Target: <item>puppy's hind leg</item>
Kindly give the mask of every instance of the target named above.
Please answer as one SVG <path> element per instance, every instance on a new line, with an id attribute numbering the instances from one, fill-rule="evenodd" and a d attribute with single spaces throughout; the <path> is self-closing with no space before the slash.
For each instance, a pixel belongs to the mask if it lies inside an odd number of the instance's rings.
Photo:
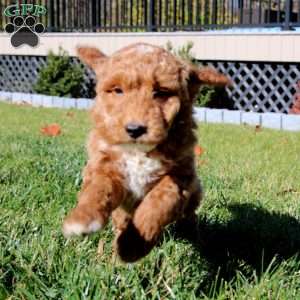
<path id="1" fill-rule="evenodd" d="M 100 230 L 107 222 L 113 210 L 120 205 L 124 197 L 125 192 L 121 183 L 117 176 L 113 176 L 110 174 L 103 173 L 98 170 L 89 174 L 88 179 L 84 180 L 81 192 L 80 192 L 77 206 L 69 214 L 64 221 L 63 226 L 63 233 L 65 237 L 69 237 L 73 235 L 78 235 L 91 233 Z"/>
<path id="2" fill-rule="evenodd" d="M 184 213 L 182 218 L 179 219 L 176 223 L 176 232 L 181 236 L 185 238 L 189 238 L 194 240 L 200 236 L 199 227 L 199 222 L 198 217 L 196 214 L 196 209 L 198 208 L 201 201 L 203 197 L 203 192 L 202 187 L 199 181 L 195 180 L 194 186 L 192 189 L 191 194 L 184 209 Z"/>

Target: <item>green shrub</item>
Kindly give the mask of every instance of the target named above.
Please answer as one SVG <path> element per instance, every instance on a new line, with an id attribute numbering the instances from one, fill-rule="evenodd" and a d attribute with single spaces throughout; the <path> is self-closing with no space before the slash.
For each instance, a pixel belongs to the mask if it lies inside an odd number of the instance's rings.
<path id="1" fill-rule="evenodd" d="M 166 49 L 175 55 L 186 61 L 190 62 L 190 63 L 199 65 L 196 60 L 195 57 L 191 51 L 193 47 L 193 42 L 190 41 L 185 44 L 177 49 L 175 49 L 171 43 L 172 42 L 167 42 L 166 47 Z M 201 107 L 207 106 L 207 105 L 212 99 L 215 94 L 216 93 L 215 88 L 208 86 L 202 86 L 199 91 L 198 95 L 196 96 L 195 105 Z"/>
<path id="2" fill-rule="evenodd" d="M 193 47 L 193 42 L 189 41 L 186 43 L 187 44 L 182 46 L 177 49 L 174 48 L 171 42 L 168 41 L 165 48 L 173 54 L 179 57 L 184 60 L 188 61 L 194 64 L 196 64 L 196 60 L 192 52 L 191 51 Z"/>
<path id="3" fill-rule="evenodd" d="M 82 82 L 84 77 L 83 66 L 73 65 L 67 52 L 60 48 L 58 55 L 56 55 L 52 52 L 49 53 L 47 59 L 47 64 L 39 72 L 37 81 L 34 87 L 35 92 L 39 93 L 53 96 L 72 97 L 80 97 L 81 87 Z"/>

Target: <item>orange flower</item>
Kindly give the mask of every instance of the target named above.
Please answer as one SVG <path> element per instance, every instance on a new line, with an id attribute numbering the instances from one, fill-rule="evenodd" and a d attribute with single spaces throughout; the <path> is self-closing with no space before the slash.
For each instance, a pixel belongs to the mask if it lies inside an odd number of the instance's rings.
<path id="1" fill-rule="evenodd" d="M 194 148 L 194 154 L 197 156 L 201 156 L 204 152 L 204 147 L 203 149 L 200 145 L 196 145 Z"/>
<path id="2" fill-rule="evenodd" d="M 61 134 L 61 129 L 60 125 L 59 125 L 55 123 L 53 124 L 51 124 L 41 128 L 40 131 L 43 135 L 50 136 L 57 136 Z"/>

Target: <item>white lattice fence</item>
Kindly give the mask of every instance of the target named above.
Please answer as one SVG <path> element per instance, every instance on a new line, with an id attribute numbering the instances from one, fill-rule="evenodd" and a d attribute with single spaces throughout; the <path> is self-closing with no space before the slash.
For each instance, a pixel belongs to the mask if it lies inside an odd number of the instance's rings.
<path id="1" fill-rule="evenodd" d="M 242 111 L 265 112 L 280 112 L 287 113 L 292 103 L 296 82 L 300 77 L 300 64 L 290 63 L 268 63 L 246 62 L 217 62 L 209 61 L 200 63 L 213 66 L 231 78 L 233 83 L 233 87 L 227 89 L 228 96 L 232 100 L 234 108 Z M 26 93 L 34 92 L 33 86 L 36 81 L 39 70 L 46 64 L 47 57 L 42 56 L 30 56 L 0 55 L 0 90 L 6 91 Z M 90 98 L 94 97 L 94 90 L 95 78 L 93 73 L 90 69 L 86 68 L 80 97 L 85 97 Z M 71 58 L 73 63 L 78 64 L 81 62 L 76 58 Z"/>
<path id="2" fill-rule="evenodd" d="M 281 63 L 229 62 L 204 62 L 204 64 L 210 65 L 216 68 L 223 73 L 227 74 L 234 83 L 233 88 L 227 89 L 228 94 L 234 103 L 235 108 L 243 111 L 264 112 L 288 112 L 293 100 L 297 80 L 300 79 L 300 64 Z"/>

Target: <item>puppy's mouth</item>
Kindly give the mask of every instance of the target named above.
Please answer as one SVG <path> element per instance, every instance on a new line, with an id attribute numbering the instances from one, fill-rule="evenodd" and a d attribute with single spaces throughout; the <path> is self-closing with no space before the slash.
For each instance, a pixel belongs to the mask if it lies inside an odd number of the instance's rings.
<path id="1" fill-rule="evenodd" d="M 143 152 L 147 153 L 148 152 L 152 151 L 157 145 L 153 144 L 147 144 L 135 142 L 130 142 L 132 143 L 126 143 L 120 144 L 121 148 L 127 151 L 137 150 Z"/>

